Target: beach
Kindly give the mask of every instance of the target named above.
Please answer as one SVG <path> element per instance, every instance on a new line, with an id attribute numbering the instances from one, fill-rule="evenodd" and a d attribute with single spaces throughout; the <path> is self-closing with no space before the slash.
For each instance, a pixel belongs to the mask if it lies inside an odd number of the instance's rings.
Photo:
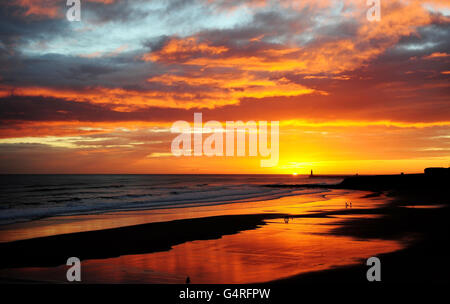
<path id="1" fill-rule="evenodd" d="M 431 200 L 423 200 L 415 194 L 406 195 L 387 191 L 376 191 L 341 189 L 340 183 L 320 186 L 310 181 L 308 186 L 285 181 L 284 187 L 277 183 L 258 184 L 258 187 L 276 188 L 278 194 L 217 204 L 172 206 L 164 208 L 53 216 L 0 226 L 0 249 L 2 256 L 0 263 L 0 279 L 5 282 L 33 282 L 66 283 L 66 260 L 73 256 L 81 259 L 83 270 L 82 283 L 156 283 L 183 284 L 188 276 L 193 284 L 230 284 L 265 283 L 278 284 L 332 282 L 338 278 L 361 284 L 365 284 L 366 260 L 374 255 L 383 259 L 383 279 L 388 282 L 408 279 L 445 282 L 445 273 L 436 265 L 441 261 L 435 258 L 446 253 L 441 246 L 448 237 L 448 207 L 446 196 L 436 196 Z M 407 272 L 414 259 L 419 266 Z M 411 276 L 411 271 L 419 272 L 418 276 Z M 291 190 L 279 195 L 285 187 Z"/>

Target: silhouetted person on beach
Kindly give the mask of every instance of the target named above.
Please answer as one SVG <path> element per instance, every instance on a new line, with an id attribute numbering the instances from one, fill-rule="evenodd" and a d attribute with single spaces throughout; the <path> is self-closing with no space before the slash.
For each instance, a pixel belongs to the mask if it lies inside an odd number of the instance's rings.
<path id="1" fill-rule="evenodd" d="M 352 208 L 352 203 L 350 201 L 350 208 Z"/>
<path id="2" fill-rule="evenodd" d="M 346 208 L 348 208 L 348 202 L 345 203 Z"/>
<path id="3" fill-rule="evenodd" d="M 186 279 L 186 284 L 190 284 L 190 278 L 188 275 Z"/>

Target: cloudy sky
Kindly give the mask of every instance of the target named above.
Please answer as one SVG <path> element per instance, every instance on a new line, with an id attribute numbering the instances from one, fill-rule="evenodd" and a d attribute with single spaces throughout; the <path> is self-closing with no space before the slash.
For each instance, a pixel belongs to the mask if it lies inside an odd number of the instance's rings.
<path id="1" fill-rule="evenodd" d="M 368 22 L 366 0 L 156 0 L 152 1 L 102 0 L 81 0 L 81 22 L 68 22 L 66 0 L 5 0 L 0 6 L 0 173 L 306 173 L 313 169 L 318 173 L 380 173 L 421 172 L 425 166 L 450 166 L 450 0 L 381 0 L 381 21 Z M 261 168 L 258 157 L 173 157 L 169 148 L 176 134 L 169 133 L 172 123 L 178 120 L 192 121 L 195 112 L 202 112 L 204 120 L 280 121 L 280 161 L 274 168 Z"/>

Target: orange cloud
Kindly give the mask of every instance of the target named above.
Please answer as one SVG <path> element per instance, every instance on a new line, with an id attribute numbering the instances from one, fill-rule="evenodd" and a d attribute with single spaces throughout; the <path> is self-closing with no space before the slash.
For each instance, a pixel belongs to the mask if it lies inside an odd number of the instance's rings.
<path id="1" fill-rule="evenodd" d="M 226 98 L 216 99 L 217 95 L 189 93 L 185 92 L 142 91 L 133 90 L 129 90 L 121 88 L 113 88 L 97 87 L 83 88 L 79 90 L 73 89 L 60 89 L 44 87 L 6 87 L 4 86 L 0 88 L 0 97 L 15 96 L 37 96 L 57 98 L 79 102 L 87 102 L 95 104 L 103 104 L 112 106 L 113 110 L 121 112 L 127 112 L 146 107 L 182 108 L 187 109 L 195 107 L 212 108 L 230 103 Z"/>
<path id="2" fill-rule="evenodd" d="M 103 134 L 119 130 L 135 131 L 145 129 L 148 134 L 157 133 L 169 132 L 172 122 L 155 122 L 133 121 L 105 122 L 92 122 L 70 121 L 42 121 L 36 122 L 30 121 L 28 122 L 9 122 L 12 127 L 0 129 L 0 138 L 42 137 L 45 136 L 56 136 L 60 137 L 65 136 L 77 136 L 99 134 Z"/>
<path id="3" fill-rule="evenodd" d="M 57 18 L 61 18 L 65 16 L 62 8 L 65 8 L 65 1 L 57 0 L 14 0 L 10 5 L 20 6 L 25 8 L 24 16 L 32 16 L 32 15 L 40 17 Z M 111 4 L 115 2 L 115 0 L 84 0 L 87 2 L 93 2 L 107 4 Z"/>
<path id="4" fill-rule="evenodd" d="M 344 14 L 343 18 L 354 20 L 360 24 L 355 37 L 328 40 L 308 46 L 294 46 L 287 44 L 270 44 L 259 42 L 262 37 L 255 39 L 250 39 L 249 43 L 257 43 L 259 49 L 252 49 L 251 53 L 246 52 L 245 48 L 233 46 L 213 44 L 209 41 L 201 41 L 198 37 L 174 38 L 164 45 L 162 49 L 145 54 L 142 58 L 146 61 L 150 61 L 209 67 L 222 67 L 246 71 L 285 71 L 312 74 L 322 73 L 335 74 L 353 70 L 362 66 L 397 43 L 400 37 L 409 35 L 415 32 L 416 28 L 431 23 L 432 17 L 421 1 L 382 1 L 382 17 L 380 22 L 369 22 L 366 18 L 366 12 L 368 8 L 364 1 L 344 1 L 348 5 L 355 8 L 348 13 Z M 331 6 L 333 2 L 329 1 L 305 1 L 300 4 L 295 1 L 282 1 L 282 5 L 300 9 L 307 6 L 319 9 Z"/>
<path id="5" fill-rule="evenodd" d="M 243 98 L 254 98 L 277 97 L 297 96 L 314 93 L 326 94 L 325 92 L 321 92 L 289 81 L 285 78 L 275 80 L 264 78 L 258 78 L 248 73 L 244 73 L 241 75 L 233 73 L 222 73 L 208 77 L 197 74 L 195 75 L 182 76 L 169 74 L 150 78 L 148 81 L 152 83 L 159 83 L 172 86 L 183 85 L 188 85 L 192 87 L 204 87 L 215 90 L 215 93 L 211 93 L 210 97 L 225 104 L 237 104 Z"/>
<path id="6" fill-rule="evenodd" d="M 203 42 L 198 44 L 196 37 L 190 37 L 185 39 L 173 38 L 165 45 L 163 49 L 158 52 L 146 54 L 141 58 L 146 61 L 166 61 L 183 60 L 189 58 L 194 54 L 211 55 L 215 55 L 223 53 L 229 50 L 225 47 L 221 46 L 216 47 Z"/>
<path id="7" fill-rule="evenodd" d="M 80 102 L 87 102 L 95 104 L 104 104 L 110 106 L 114 111 L 127 112 L 146 107 L 156 107 L 190 109 L 194 108 L 214 108 L 226 105 L 238 104 L 242 98 L 256 98 L 297 96 L 314 93 L 327 94 L 322 91 L 318 91 L 296 83 L 291 82 L 285 78 L 275 79 L 259 78 L 247 73 L 241 75 L 233 73 L 207 76 L 202 76 L 198 72 L 184 76 L 169 74 L 155 77 L 148 79 L 148 83 L 155 83 L 170 86 L 171 90 L 156 89 L 141 91 L 119 88 L 92 87 L 84 88 L 79 90 L 42 87 L 20 87 L 0 86 L 0 97 L 15 96 L 35 96 L 50 97 Z M 184 91 L 179 89 L 180 84 L 189 89 Z"/>
<path id="8" fill-rule="evenodd" d="M 422 57 L 425 59 L 437 59 L 450 57 L 450 54 L 441 52 L 436 52 L 431 54 L 427 56 Z"/>
<path id="9" fill-rule="evenodd" d="M 26 9 L 24 13 L 25 16 L 35 15 L 38 16 L 43 16 L 51 18 L 54 18 L 62 16 L 60 12 L 61 5 L 61 1 L 53 0 L 16 0 L 12 2 L 13 5 L 20 6 Z"/>

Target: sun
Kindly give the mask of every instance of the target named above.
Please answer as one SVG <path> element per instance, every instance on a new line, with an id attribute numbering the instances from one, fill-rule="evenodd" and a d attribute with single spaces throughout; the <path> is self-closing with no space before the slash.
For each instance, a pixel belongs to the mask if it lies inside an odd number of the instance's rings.
<path id="1" fill-rule="evenodd" d="M 299 174 L 295 172 L 296 173 L 292 173 L 293 176 L 297 176 Z"/>

